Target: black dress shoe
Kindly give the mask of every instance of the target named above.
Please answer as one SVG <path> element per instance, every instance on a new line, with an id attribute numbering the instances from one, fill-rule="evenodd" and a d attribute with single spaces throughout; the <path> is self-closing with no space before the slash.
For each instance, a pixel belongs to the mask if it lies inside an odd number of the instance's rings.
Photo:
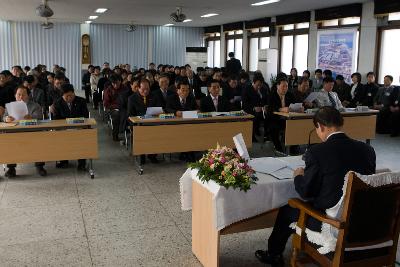
<path id="1" fill-rule="evenodd" d="M 269 264 L 273 267 L 283 267 L 284 265 L 283 256 L 281 255 L 277 255 L 275 256 L 269 255 L 267 251 L 259 250 L 258 249 L 255 253 L 256 258 L 261 262 L 267 264 Z"/>
<path id="2" fill-rule="evenodd" d="M 37 172 L 40 176 L 45 177 L 43 176 L 47 176 L 47 171 L 42 167 L 37 167 Z"/>
<path id="3" fill-rule="evenodd" d="M 63 169 L 68 168 L 68 162 L 62 161 L 56 163 L 56 168 L 61 168 Z"/>
<path id="4" fill-rule="evenodd" d="M 5 174 L 5 177 L 9 178 L 13 178 L 16 177 L 16 169 L 12 167 L 10 168 L 9 168 Z"/>

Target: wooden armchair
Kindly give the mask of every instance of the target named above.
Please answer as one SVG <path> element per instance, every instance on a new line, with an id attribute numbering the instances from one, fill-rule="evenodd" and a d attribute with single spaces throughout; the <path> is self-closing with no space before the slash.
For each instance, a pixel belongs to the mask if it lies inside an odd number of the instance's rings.
<path id="1" fill-rule="evenodd" d="M 289 200 L 289 205 L 300 210 L 300 216 L 296 226 L 302 230 L 293 235 L 293 253 L 291 261 L 292 267 L 301 266 L 309 260 L 322 266 L 374 267 L 383 266 L 395 267 L 396 251 L 398 242 L 400 226 L 400 184 L 394 184 L 377 187 L 373 187 L 369 186 L 356 177 L 355 173 L 350 173 L 345 197 L 343 203 L 343 210 L 340 221 L 330 218 L 316 210 L 306 203 L 298 199 L 293 199 Z M 335 251 L 324 255 L 317 252 L 318 246 L 309 242 L 305 233 L 307 218 L 310 216 L 320 221 L 331 225 L 338 229 L 338 233 L 336 247 Z M 298 259 L 299 252 L 306 255 L 304 259 Z M 386 246 L 380 247 L 381 246 L 384 242 Z"/>

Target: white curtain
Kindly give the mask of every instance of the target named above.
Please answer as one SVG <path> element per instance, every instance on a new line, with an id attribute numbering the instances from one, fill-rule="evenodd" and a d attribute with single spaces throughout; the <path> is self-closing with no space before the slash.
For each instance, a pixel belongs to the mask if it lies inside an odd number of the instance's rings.
<path id="1" fill-rule="evenodd" d="M 148 63 L 147 61 L 148 43 L 148 26 L 137 26 L 136 30 L 132 32 L 126 32 L 126 25 L 95 24 L 91 24 L 90 27 L 92 60 L 92 64 L 101 66 L 105 61 L 109 62 L 111 67 L 121 63 L 124 64 L 128 63 L 133 67 L 147 67 Z"/>
<path id="2" fill-rule="evenodd" d="M 9 69 L 12 67 L 13 63 L 13 43 L 11 23 L 8 21 L 1 21 L 0 19 L 0 71 L 4 70 Z"/>
<path id="3" fill-rule="evenodd" d="M 15 60 L 22 67 L 26 65 L 34 67 L 38 64 L 43 64 L 47 66 L 49 71 L 51 71 L 54 63 L 66 68 L 66 75 L 77 90 L 81 88 L 81 62 L 80 58 L 81 53 L 80 48 L 80 24 L 68 23 L 55 23 L 54 29 L 43 29 L 39 22 L 14 22 L 15 26 L 16 53 Z"/>
<path id="4" fill-rule="evenodd" d="M 186 47 L 199 47 L 204 46 L 203 41 L 203 28 L 179 27 L 173 27 L 153 26 L 151 30 L 152 38 L 151 37 L 153 52 L 152 50 L 153 61 L 156 65 L 161 64 L 165 64 L 178 65 L 180 66 L 185 64 L 185 57 Z"/>

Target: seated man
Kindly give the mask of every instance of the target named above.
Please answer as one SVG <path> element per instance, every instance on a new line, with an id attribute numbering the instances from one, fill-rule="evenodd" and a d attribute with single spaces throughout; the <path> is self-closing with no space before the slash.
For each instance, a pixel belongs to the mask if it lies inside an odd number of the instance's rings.
<path id="1" fill-rule="evenodd" d="M 321 212 L 336 205 L 343 193 L 344 176 L 350 171 L 354 171 L 363 175 L 370 175 L 375 173 L 376 163 L 376 158 L 374 150 L 371 146 L 362 142 L 350 139 L 347 135 L 342 132 L 343 122 L 343 117 L 337 110 L 331 107 L 322 107 L 315 115 L 313 120 L 317 134 L 323 143 L 315 145 L 309 148 L 305 155 L 305 169 L 301 168 L 294 171 L 294 182 L 295 188 L 301 198 L 309 200 L 309 204 Z M 288 226 L 292 223 L 298 221 L 299 211 L 286 205 L 279 209 L 278 215 L 272 232 L 269 238 L 267 251 L 261 250 L 256 251 L 256 256 L 261 262 L 271 264 L 274 266 L 283 266 L 282 254 L 285 248 L 287 240 L 294 231 Z M 308 228 L 315 231 L 321 231 L 321 225 L 318 221 L 310 219 L 308 222 Z"/>
<path id="2" fill-rule="evenodd" d="M 333 107 L 337 109 L 341 109 L 344 107 L 343 106 L 336 92 L 333 92 L 334 81 L 332 77 L 326 76 L 323 80 L 323 87 L 319 93 L 317 99 L 315 100 L 316 104 L 316 107 L 320 108 L 325 106 L 329 106 Z"/>
<path id="3" fill-rule="evenodd" d="M 260 135 L 259 129 L 262 121 L 264 123 L 264 140 L 267 136 L 268 128 L 266 117 L 265 115 L 266 109 L 268 102 L 268 95 L 266 91 L 263 86 L 264 81 L 262 77 L 256 75 L 253 79 L 253 83 L 244 88 L 242 92 L 242 105 L 243 109 L 246 113 L 254 115 L 253 124 L 253 142 L 257 142 L 256 135 Z"/>
<path id="4" fill-rule="evenodd" d="M 75 118 L 80 117 L 89 118 L 89 113 L 87 107 L 86 101 L 85 99 L 75 95 L 73 86 L 70 84 L 63 84 L 61 87 L 63 94 L 61 98 L 57 100 L 54 106 L 55 112 L 54 119 L 58 119 Z M 77 167 L 78 171 L 86 171 L 86 159 L 79 159 Z M 64 160 L 56 163 L 56 168 L 68 168 L 68 161 Z"/>
<path id="5" fill-rule="evenodd" d="M 284 131 L 286 123 L 286 121 L 279 116 L 274 114 L 274 112 L 283 112 L 288 113 L 290 104 L 294 104 L 295 100 L 293 94 L 290 92 L 288 92 L 288 82 L 286 78 L 282 78 L 277 80 L 276 85 L 277 83 L 277 90 L 272 93 L 269 99 L 268 110 L 269 123 L 268 124 L 271 136 L 272 141 L 274 144 L 276 150 L 283 152 L 283 148 L 279 136 L 281 131 Z M 308 84 L 308 80 L 304 84 Z M 298 110 L 302 112 L 305 110 Z"/>
<path id="6" fill-rule="evenodd" d="M 390 113 L 389 122 L 390 131 L 391 137 L 395 137 L 399 136 L 400 132 L 400 89 L 398 86 L 391 95 Z"/>
<path id="7" fill-rule="evenodd" d="M 169 76 L 165 74 L 162 74 L 159 78 L 159 89 L 152 92 L 152 97 L 154 101 L 154 106 L 161 107 L 162 107 L 164 111 L 166 108 L 166 103 L 168 96 L 173 95 L 175 93 L 169 90 L 168 91 L 169 83 Z"/>
<path id="8" fill-rule="evenodd" d="M 223 96 L 220 96 L 220 92 L 221 90 L 220 86 L 220 82 L 216 80 L 212 80 L 209 84 L 208 87 L 209 95 L 202 98 L 200 102 L 200 111 L 203 112 L 229 112 L 230 110 L 230 104 L 227 98 Z"/>
<path id="9" fill-rule="evenodd" d="M 23 78 L 23 85 L 27 88 L 29 89 L 30 100 L 38 104 L 43 108 L 47 105 L 45 105 L 46 103 L 45 94 L 43 90 L 43 89 L 37 87 L 38 80 L 33 75 L 29 75 Z"/>
<path id="10" fill-rule="evenodd" d="M 194 98 L 190 93 L 189 84 L 187 80 L 181 80 L 177 85 L 177 94 L 171 95 L 167 98 L 166 108 L 166 112 L 169 113 L 173 113 L 178 117 L 182 117 L 182 111 L 192 111 L 197 109 L 196 102 Z"/>
<path id="11" fill-rule="evenodd" d="M 381 134 L 386 134 L 390 133 L 390 110 L 391 100 L 395 97 L 392 95 L 396 94 L 396 90 L 392 83 L 394 78 L 390 75 L 386 75 L 384 78 L 384 86 L 379 89 L 375 97 L 374 102 L 374 109 L 379 110 L 377 117 L 376 131 Z"/>
<path id="12" fill-rule="evenodd" d="M 294 98 L 296 103 L 304 103 L 305 101 L 305 100 L 310 93 L 309 80 L 307 77 L 300 77 L 298 82 L 298 86 L 296 90 L 294 92 Z"/>
<path id="13" fill-rule="evenodd" d="M 29 98 L 28 90 L 29 89 L 23 86 L 18 86 L 17 90 L 15 95 L 16 101 L 23 101 L 26 103 L 28 110 L 28 114 L 23 119 L 42 119 L 42 109 L 40 105 L 34 102 Z M 11 178 L 16 177 L 16 164 L 7 164 L 8 169 L 4 176 Z M 45 162 L 36 162 L 35 164 L 37 171 L 40 176 L 46 176 L 47 172 L 44 168 Z M 16 119 L 10 116 L 9 117 L 6 109 L 4 122 L 12 122 Z"/>
<path id="14" fill-rule="evenodd" d="M 236 111 L 242 110 L 241 105 L 241 100 L 242 92 L 241 88 L 238 83 L 238 79 L 234 76 L 230 76 L 227 81 L 227 83 L 223 87 L 223 91 L 222 96 L 226 97 L 229 101 L 230 102 L 231 110 Z"/>
<path id="15" fill-rule="evenodd" d="M 351 88 L 349 84 L 348 84 L 344 81 L 344 77 L 341 75 L 337 75 L 336 78 L 335 83 L 332 91 L 337 93 L 339 98 L 342 103 L 345 101 L 350 101 L 351 97 Z"/>
<path id="16" fill-rule="evenodd" d="M 364 97 L 362 101 L 362 105 L 365 106 L 369 106 L 367 107 L 373 108 L 374 103 L 374 99 L 379 89 L 379 87 L 376 83 L 375 80 L 375 76 L 374 72 L 368 72 L 367 77 L 367 82 L 368 83 L 364 84 L 364 90 L 363 88 L 364 93 Z"/>

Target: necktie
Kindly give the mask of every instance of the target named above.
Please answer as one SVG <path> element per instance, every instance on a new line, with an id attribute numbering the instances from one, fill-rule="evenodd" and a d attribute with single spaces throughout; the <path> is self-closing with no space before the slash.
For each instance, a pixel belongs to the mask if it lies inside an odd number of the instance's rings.
<path id="1" fill-rule="evenodd" d="M 328 93 L 328 97 L 332 107 L 336 108 L 336 104 L 335 100 L 330 93 L 329 91 Z"/>
<path id="2" fill-rule="evenodd" d="M 181 107 L 184 108 L 185 104 L 185 100 L 183 98 L 181 101 Z"/>
<path id="3" fill-rule="evenodd" d="M 162 90 L 162 93 L 165 100 L 167 98 L 167 94 L 165 90 Z"/>
<path id="4" fill-rule="evenodd" d="M 72 109 L 72 104 L 71 103 L 67 103 L 70 113 Z"/>
<path id="5" fill-rule="evenodd" d="M 144 105 L 147 105 L 147 99 L 144 95 L 143 99 Z"/>
<path id="6" fill-rule="evenodd" d="M 285 96 L 280 95 L 282 96 L 280 96 L 281 102 L 281 108 L 284 108 L 285 106 Z"/>
<path id="7" fill-rule="evenodd" d="M 218 111 L 218 98 L 217 97 L 213 98 L 213 100 L 214 106 L 216 111 Z"/>

